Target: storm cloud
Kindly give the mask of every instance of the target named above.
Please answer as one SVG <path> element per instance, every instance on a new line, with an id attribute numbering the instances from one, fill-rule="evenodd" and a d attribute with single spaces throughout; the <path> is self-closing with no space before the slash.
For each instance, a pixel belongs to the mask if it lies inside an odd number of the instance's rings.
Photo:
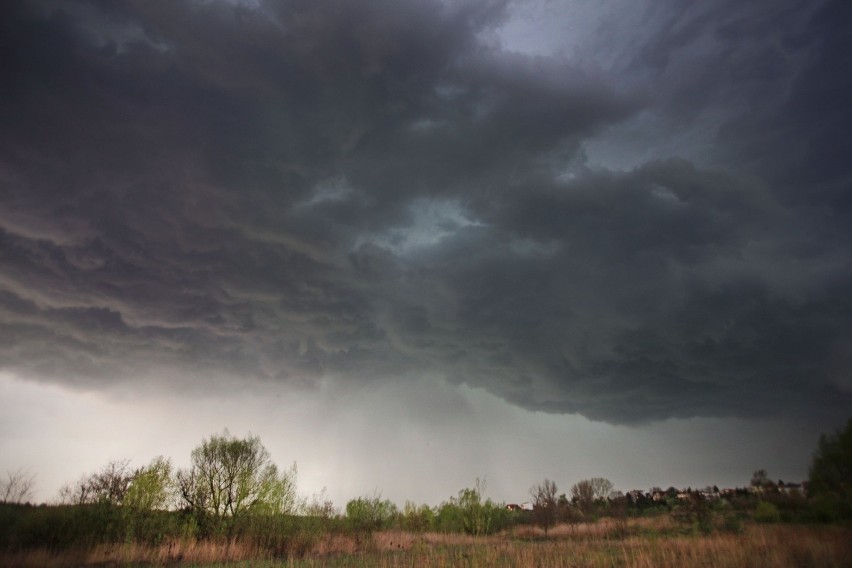
<path id="1" fill-rule="evenodd" d="M 91 388 L 156 381 L 175 389 L 229 389 L 256 381 L 314 390 L 322 383 L 357 385 L 432 376 L 482 389 L 526 410 L 573 414 L 617 424 L 695 417 L 806 416 L 852 410 L 852 213 L 850 165 L 852 12 L 847 2 L 605 2 L 577 46 L 554 35 L 549 54 L 526 50 L 513 29 L 518 11 L 552 5 L 488 1 L 374 0 L 351 2 L 294 0 L 278 2 L 3 2 L 0 8 L 0 188 L 0 369 L 31 379 Z"/>

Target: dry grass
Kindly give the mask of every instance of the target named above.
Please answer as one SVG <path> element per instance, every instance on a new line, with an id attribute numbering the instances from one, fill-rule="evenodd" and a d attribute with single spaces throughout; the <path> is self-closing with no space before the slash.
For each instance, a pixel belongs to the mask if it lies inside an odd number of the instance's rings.
<path id="1" fill-rule="evenodd" d="M 25 551 L 0 555 L 0 565 L 4 566 L 59 568 L 78 566 L 113 566 L 138 564 L 160 566 L 180 564 L 203 564 L 243 562 L 262 557 L 262 552 L 247 542 L 214 542 L 188 540 L 184 541 L 174 541 L 158 546 L 146 546 L 133 543 L 106 545 L 99 545 L 88 549 L 67 551 L 60 554 L 51 554 L 43 550 Z"/>
<path id="2" fill-rule="evenodd" d="M 377 533 L 368 538 L 329 534 L 317 539 L 303 559 L 273 560 L 264 551 L 245 542 L 210 542 L 176 541 L 159 547 L 147 547 L 130 544 L 101 547 L 57 556 L 41 551 L 0 555 L 0 566 L 60 568 L 75 566 L 213 566 L 265 567 L 374 566 L 382 568 L 417 566 L 520 567 L 628 567 L 635 568 L 760 566 L 771 568 L 804 567 L 852 567 L 852 529 L 841 527 L 811 527 L 780 525 L 751 525 L 741 534 L 716 533 L 704 536 L 681 534 L 668 519 L 630 521 L 628 536 L 624 536 L 623 526 L 611 520 L 596 523 L 554 527 L 547 536 L 537 528 L 520 527 L 503 534 L 486 537 L 430 533 L 422 534 L 394 531 Z"/>

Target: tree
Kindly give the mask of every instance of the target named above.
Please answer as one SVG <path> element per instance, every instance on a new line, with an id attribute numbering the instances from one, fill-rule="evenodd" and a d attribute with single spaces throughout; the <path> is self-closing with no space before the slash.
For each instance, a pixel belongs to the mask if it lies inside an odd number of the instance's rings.
<path id="1" fill-rule="evenodd" d="M 91 476 L 89 481 L 95 502 L 109 503 L 115 505 L 121 505 L 123 502 L 133 477 L 132 473 L 129 468 L 129 460 L 116 460 L 110 462 L 99 472 Z"/>
<path id="2" fill-rule="evenodd" d="M 487 485 L 486 480 L 477 478 L 473 488 L 465 488 L 459 491 L 457 503 L 461 513 L 463 528 L 466 533 L 474 535 L 490 534 L 493 530 L 497 514 L 503 508 L 497 506 L 489 499 L 483 500 Z"/>
<path id="3" fill-rule="evenodd" d="M 555 522 L 557 514 L 557 495 L 558 489 L 556 483 L 546 478 L 542 483 L 536 485 L 531 488 L 530 493 L 532 498 L 534 515 L 538 523 L 545 531 L 546 536 L 549 529 Z"/>
<path id="4" fill-rule="evenodd" d="M 595 492 L 590 480 L 581 480 L 573 485 L 571 488 L 572 501 L 574 501 L 582 510 L 586 511 L 594 502 Z"/>
<path id="5" fill-rule="evenodd" d="M 136 511 L 149 511 L 167 509 L 171 506 L 174 498 L 175 489 L 172 475 L 173 469 L 171 461 L 159 455 L 147 466 L 141 467 L 134 472 L 122 504 Z"/>
<path id="6" fill-rule="evenodd" d="M 23 503 L 32 500 L 35 486 L 35 475 L 23 469 L 19 469 L 13 472 L 11 471 L 6 471 L 6 479 L 0 480 L 0 502 L 5 503 Z"/>
<path id="7" fill-rule="evenodd" d="M 809 496 L 826 502 L 833 501 L 840 509 L 840 513 L 845 516 L 852 516 L 852 419 L 849 419 L 844 429 L 827 436 L 823 434 L 820 438 L 809 472 L 809 483 L 808 492 Z"/>
<path id="8" fill-rule="evenodd" d="M 98 503 L 116 505 L 122 504 L 133 477 L 132 473 L 129 468 L 129 460 L 115 460 L 108 463 L 99 471 L 80 478 L 74 485 L 66 484 L 60 491 L 60 502 L 77 505 Z"/>
<path id="9" fill-rule="evenodd" d="M 573 485 L 571 489 L 572 500 L 579 505 L 584 512 L 589 510 L 592 505 L 597 501 L 601 501 L 607 499 L 612 491 L 613 487 L 612 482 L 605 478 L 598 477 L 584 480 Z"/>
<path id="10" fill-rule="evenodd" d="M 591 486 L 595 501 L 601 501 L 609 498 L 613 490 L 614 484 L 606 478 L 597 477 L 589 480 Z"/>
<path id="11" fill-rule="evenodd" d="M 769 485 L 770 483 L 769 477 L 765 469 L 759 469 L 754 472 L 750 482 L 750 486 L 757 488 L 763 488 Z"/>
<path id="12" fill-rule="evenodd" d="M 198 513 L 210 515 L 217 519 L 231 518 L 246 514 L 260 514 L 293 513 L 296 507 L 296 464 L 287 472 L 280 472 L 258 437 L 250 436 L 244 439 L 233 438 L 227 430 L 221 435 L 213 435 L 192 451 L 190 469 L 177 471 L 177 483 L 180 496 L 187 506 Z"/>

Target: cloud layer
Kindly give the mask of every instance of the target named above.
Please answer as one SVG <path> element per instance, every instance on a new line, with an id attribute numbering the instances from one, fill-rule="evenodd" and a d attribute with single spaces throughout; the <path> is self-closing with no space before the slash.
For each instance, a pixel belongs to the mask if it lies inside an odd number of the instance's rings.
<path id="1" fill-rule="evenodd" d="M 0 9 L 4 86 L 0 98 L 0 355 L 1 369 L 31 378 L 96 388 L 120 382 L 168 380 L 173 388 L 229 389 L 242 382 L 263 381 L 310 389 L 327 382 L 344 386 L 431 376 L 483 388 L 525 409 L 576 414 L 613 423 L 636 423 L 679 417 L 811 415 L 852 410 L 852 265 L 850 261 L 850 81 L 851 13 L 845 2 L 743 6 L 735 2 L 602 3 L 582 44 L 556 46 L 547 56 L 524 50 L 523 36 L 507 36 L 524 6 L 508 2 L 368 1 L 357 3 L 307 0 L 282 2 L 6 2 Z"/>

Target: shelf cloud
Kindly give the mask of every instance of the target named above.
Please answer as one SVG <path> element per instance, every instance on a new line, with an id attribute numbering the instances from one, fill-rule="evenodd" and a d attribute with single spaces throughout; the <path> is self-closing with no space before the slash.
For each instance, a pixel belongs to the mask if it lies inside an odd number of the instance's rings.
<path id="1" fill-rule="evenodd" d="M 271 384 L 302 391 L 333 385 L 403 383 L 428 377 L 485 390 L 519 408 L 619 424 L 640 424 L 676 418 L 845 416 L 852 408 L 852 208 L 850 83 L 852 10 L 847 2 L 602 2 L 594 15 L 577 8 L 586 35 L 527 38 L 518 12 L 554 9 L 551 4 L 487 1 L 293 0 L 280 2 L 3 2 L 0 8 L 0 124 L 0 370 L 31 380 L 95 390 L 112 386 L 226 392 L 238 385 Z M 569 25 L 573 13 L 567 7 L 558 14 Z"/>

